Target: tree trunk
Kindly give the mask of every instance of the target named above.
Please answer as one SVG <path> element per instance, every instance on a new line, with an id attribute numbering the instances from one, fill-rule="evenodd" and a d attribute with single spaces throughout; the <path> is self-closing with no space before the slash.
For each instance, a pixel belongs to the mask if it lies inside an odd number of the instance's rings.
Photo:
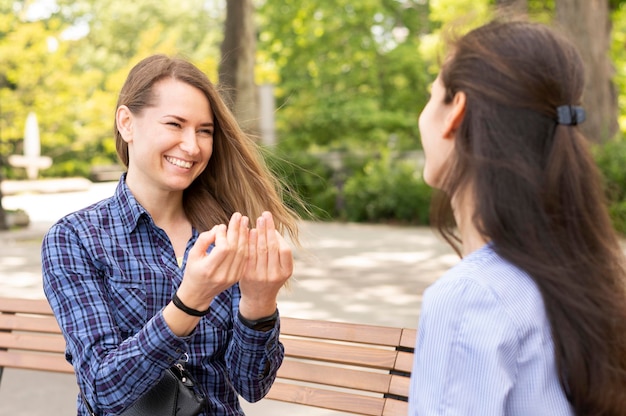
<path id="1" fill-rule="evenodd" d="M 586 121 L 580 127 L 590 140 L 601 142 L 611 139 L 618 130 L 618 120 L 617 93 L 612 80 L 614 69 L 609 56 L 612 27 L 610 17 L 608 0 L 556 0 L 556 19 L 559 26 L 563 28 L 577 46 L 585 63 L 586 79 L 583 101 L 587 116 Z"/>
<path id="2" fill-rule="evenodd" d="M 254 78 L 255 57 L 256 49 L 256 31 L 254 21 L 254 8 L 252 0 L 227 0 L 227 10 L 223 42 L 221 46 L 221 61 L 219 71 L 219 83 L 226 101 L 229 105 L 243 130 L 250 134 L 259 135 L 259 112 L 258 93 Z"/>

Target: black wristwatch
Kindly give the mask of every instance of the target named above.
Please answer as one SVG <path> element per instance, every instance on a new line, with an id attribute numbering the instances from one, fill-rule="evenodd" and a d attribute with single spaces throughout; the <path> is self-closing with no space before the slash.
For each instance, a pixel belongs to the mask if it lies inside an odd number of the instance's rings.
<path id="1" fill-rule="evenodd" d="M 255 320 L 251 320 L 247 319 L 238 311 L 238 319 L 247 327 L 254 330 L 263 332 L 267 332 L 274 328 L 275 324 L 278 319 L 278 308 L 272 315 Z"/>

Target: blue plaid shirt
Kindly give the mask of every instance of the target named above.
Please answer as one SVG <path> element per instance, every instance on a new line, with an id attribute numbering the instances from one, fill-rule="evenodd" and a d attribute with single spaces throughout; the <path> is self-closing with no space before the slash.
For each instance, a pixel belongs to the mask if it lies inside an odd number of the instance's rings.
<path id="1" fill-rule="evenodd" d="M 284 356 L 284 349 L 278 338 L 279 321 L 272 331 L 260 332 L 247 328 L 236 318 L 240 297 L 238 284 L 216 296 L 210 307 L 212 311 L 203 318 L 190 336 L 178 337 L 171 332 L 162 315 L 162 311 L 181 282 L 188 253 L 198 237 L 196 229 L 187 245 L 182 267 L 178 266 L 173 248 L 165 232 L 155 225 L 150 215 L 135 199 L 126 185 L 124 175 L 112 197 L 64 217 L 51 228 L 43 239 L 42 262 L 45 293 L 63 332 L 66 342 L 66 359 L 73 365 L 79 386 L 97 415 L 117 415 L 159 380 L 163 371 L 185 355 L 189 357 L 187 367 L 207 395 L 207 415 L 242 415 L 238 394 L 251 402 L 261 400 L 269 390 Z M 87 415 L 87 408 L 78 397 L 78 415 Z"/>

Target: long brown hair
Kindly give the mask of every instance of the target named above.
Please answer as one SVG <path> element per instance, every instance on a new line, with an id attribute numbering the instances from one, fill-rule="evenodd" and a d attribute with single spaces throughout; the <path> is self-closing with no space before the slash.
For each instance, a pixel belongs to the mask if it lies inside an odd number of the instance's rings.
<path id="1" fill-rule="evenodd" d="M 466 94 L 466 111 L 455 137 L 456 145 L 443 188 L 449 196 L 469 189 L 475 202 L 474 224 L 485 237 L 494 243 L 494 248 L 501 256 L 525 271 L 533 278 L 542 294 L 553 335 L 557 365 L 562 386 L 577 415 L 624 415 L 626 411 L 626 269 L 624 255 L 606 209 L 600 175 L 579 127 L 557 124 L 557 107 L 563 105 L 581 105 L 584 78 L 583 63 L 575 47 L 555 30 L 539 24 L 520 21 L 493 21 L 452 42 L 449 58 L 442 67 L 441 76 L 448 104 L 460 90 Z M 449 200 L 434 207 L 434 220 L 441 233 L 454 247 L 456 238 Z"/>
<path id="2" fill-rule="evenodd" d="M 184 82 L 202 91 L 208 99 L 213 115 L 215 127 L 212 156 L 206 168 L 184 192 L 183 203 L 186 214 L 194 226 L 200 231 L 205 231 L 220 223 L 228 223 L 230 216 L 237 211 L 255 220 L 265 210 L 272 212 L 280 232 L 287 231 L 294 242 L 298 242 L 298 218 L 295 212 L 283 203 L 282 193 L 284 189 L 280 180 L 270 172 L 264 162 L 258 145 L 240 129 L 233 115 L 223 101 L 218 91 L 205 74 L 189 61 L 179 58 L 173 58 L 163 55 L 154 55 L 140 61 L 130 72 L 122 88 L 116 106 L 126 105 L 132 113 L 137 114 L 154 103 L 153 87 L 158 81 L 169 78 Z M 117 126 L 114 125 L 117 154 L 123 164 L 128 167 L 129 160 L 127 143 L 123 140 Z"/>

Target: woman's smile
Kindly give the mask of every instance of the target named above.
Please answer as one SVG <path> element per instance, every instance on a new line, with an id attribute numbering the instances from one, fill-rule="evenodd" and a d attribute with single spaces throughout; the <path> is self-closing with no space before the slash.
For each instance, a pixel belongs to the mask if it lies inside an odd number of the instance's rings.
<path id="1" fill-rule="evenodd" d="M 169 156 L 164 157 L 169 163 L 181 168 L 188 169 L 192 167 L 194 163 L 180 159 Z"/>

